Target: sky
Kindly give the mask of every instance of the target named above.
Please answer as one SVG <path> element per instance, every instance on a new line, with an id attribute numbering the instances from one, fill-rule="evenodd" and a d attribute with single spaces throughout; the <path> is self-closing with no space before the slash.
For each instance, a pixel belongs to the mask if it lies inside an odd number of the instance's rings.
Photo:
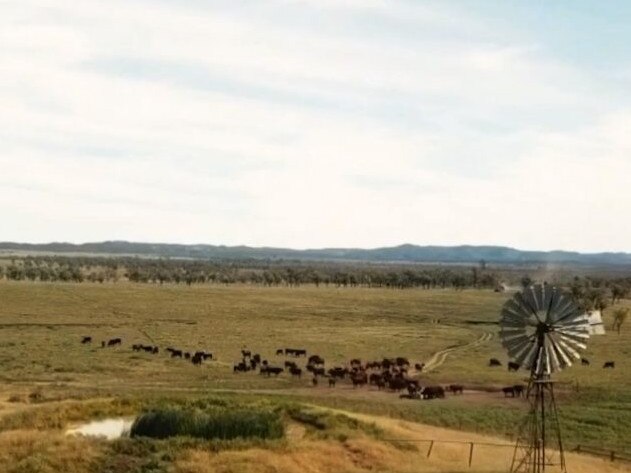
<path id="1" fill-rule="evenodd" d="M 631 38 L 631 3 L 626 1 L 582 1 L 260 0 L 107 0 L 0 0 L 0 240 L 26 242 L 119 240 L 308 248 L 333 247 L 376 247 L 410 243 L 422 245 L 495 244 L 537 250 L 631 251 Z"/>

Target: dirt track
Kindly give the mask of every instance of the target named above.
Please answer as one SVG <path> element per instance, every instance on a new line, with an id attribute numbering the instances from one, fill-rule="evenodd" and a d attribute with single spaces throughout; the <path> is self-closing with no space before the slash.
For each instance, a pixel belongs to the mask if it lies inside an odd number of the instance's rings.
<path id="1" fill-rule="evenodd" d="M 423 371 L 426 372 L 430 372 L 443 365 L 450 354 L 483 344 L 493 338 L 493 334 L 490 332 L 486 332 L 475 340 L 469 343 L 451 347 L 435 352 L 425 364 Z"/>

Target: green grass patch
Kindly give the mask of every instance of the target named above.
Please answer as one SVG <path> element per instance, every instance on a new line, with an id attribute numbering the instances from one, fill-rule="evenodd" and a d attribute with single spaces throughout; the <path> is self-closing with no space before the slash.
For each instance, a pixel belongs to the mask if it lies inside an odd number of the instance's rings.
<path id="1" fill-rule="evenodd" d="M 228 440 L 242 438 L 277 439 L 283 437 L 284 431 L 281 416 L 276 412 L 270 410 L 240 409 L 236 410 L 221 408 L 205 411 L 185 409 L 171 408 L 145 412 L 136 419 L 131 428 L 131 437 L 147 437 L 161 439 L 179 436 L 186 436 L 195 438 Z"/>

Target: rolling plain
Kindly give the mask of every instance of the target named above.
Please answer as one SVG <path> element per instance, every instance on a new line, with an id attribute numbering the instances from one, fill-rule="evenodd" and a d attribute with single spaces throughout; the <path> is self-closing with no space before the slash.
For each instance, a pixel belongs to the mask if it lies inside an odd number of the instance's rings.
<path id="1" fill-rule="evenodd" d="M 338 467 L 323 465 L 310 471 L 367 471 L 372 464 L 379 471 L 499 471 L 505 466 L 486 462 L 469 470 L 459 454 L 450 460 L 420 460 L 422 446 L 398 445 L 393 437 L 404 438 L 411 432 L 395 432 L 399 418 L 412 430 L 426 428 L 421 436 L 436 435 L 440 437 L 487 436 L 509 444 L 528 405 L 524 400 L 502 397 L 501 387 L 524 382 L 527 373 L 506 371 L 506 356 L 498 338 L 499 310 L 510 294 L 487 290 L 342 288 L 305 286 L 295 288 L 240 285 L 185 285 L 30 283 L 0 282 L 0 445 L 12 445 L 13 454 L 3 453 L 10 472 L 57 471 L 60 451 L 74 450 L 63 455 L 66 471 L 181 471 L 301 471 L 285 458 L 273 460 L 275 448 L 308 457 L 311 448 L 302 453 L 305 441 L 322 443 L 318 448 L 343 462 Z M 153 403 L 193 403 L 204 402 L 230 402 L 276 406 L 297 405 L 346 420 L 332 423 L 331 434 L 313 433 L 292 421 L 287 432 L 300 431 L 298 445 L 277 442 L 263 446 L 243 442 L 237 445 L 131 443 L 129 439 L 107 444 L 101 439 L 64 437 L 62 430 L 73 423 L 111 415 L 129 415 Z M 621 453 L 630 452 L 631 412 L 631 328 L 623 326 L 620 334 L 608 331 L 606 335 L 592 337 L 584 354 L 590 365 L 577 364 L 555 377 L 567 448 L 579 445 L 609 449 Z M 286 373 L 267 378 L 255 372 L 233 373 L 233 364 L 241 359 L 241 348 L 258 353 L 272 365 L 281 366 L 287 358 L 275 355 L 277 348 L 302 348 L 325 359 L 327 367 L 346 364 L 351 358 L 369 360 L 400 356 L 427 366 L 422 372 L 410 371 L 424 385 L 459 383 L 465 385 L 465 394 L 429 401 L 399 399 L 398 394 L 369 387 L 355 388 L 346 380 L 330 388 L 323 382 L 313 387 L 311 377 L 293 378 Z M 336 451 L 350 442 L 367 443 L 358 452 L 384 451 L 378 459 L 345 464 Z M 171 358 L 163 349 L 170 346 L 189 351 L 212 351 L 214 360 L 196 366 L 185 360 Z M 116 467 L 102 458 L 112 448 L 122 449 L 127 462 Z M 158 345 L 162 351 L 157 354 L 132 351 L 132 343 Z M 101 348 L 101 341 L 122 337 L 122 346 Z M 259 455 L 266 458 L 256 469 L 245 466 Z M 501 359 L 503 367 L 489 368 L 489 358 Z M 602 369 L 603 362 L 613 360 L 617 364 L 614 370 Z M 625 469 L 625 463 L 610 463 L 606 468 Z M 84 335 L 93 337 L 91 345 L 79 343 Z M 363 414 L 362 427 L 350 421 Z M 430 426 L 459 430 L 431 431 Z M 609 329 L 610 309 L 603 316 Z M 169 457 L 150 460 L 158 452 Z M 217 463 L 217 454 L 231 460 Z M 401 462 L 410 455 L 419 460 Z"/>

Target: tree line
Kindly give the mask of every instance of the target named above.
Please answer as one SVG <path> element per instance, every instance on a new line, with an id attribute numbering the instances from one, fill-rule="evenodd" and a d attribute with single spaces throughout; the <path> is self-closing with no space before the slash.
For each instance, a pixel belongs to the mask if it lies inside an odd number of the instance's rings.
<path id="1" fill-rule="evenodd" d="M 281 286 L 294 287 L 305 285 L 344 287 L 376 287 L 401 289 L 414 288 L 446 288 L 463 289 L 474 288 L 503 290 L 506 285 L 526 287 L 536 281 L 529 275 L 519 270 L 488 266 L 485 261 L 473 266 L 429 266 L 394 264 L 379 264 L 286 260 L 263 260 L 259 259 L 233 260 L 155 259 L 132 257 L 71 256 L 48 255 L 17 257 L 0 260 L 0 278 L 16 281 L 115 283 L 121 281 L 151 284 L 247 284 L 272 287 Z M 568 273 L 559 280 L 548 281 L 565 286 L 585 308 L 603 310 L 631 294 L 631 276 L 572 276 Z"/>

